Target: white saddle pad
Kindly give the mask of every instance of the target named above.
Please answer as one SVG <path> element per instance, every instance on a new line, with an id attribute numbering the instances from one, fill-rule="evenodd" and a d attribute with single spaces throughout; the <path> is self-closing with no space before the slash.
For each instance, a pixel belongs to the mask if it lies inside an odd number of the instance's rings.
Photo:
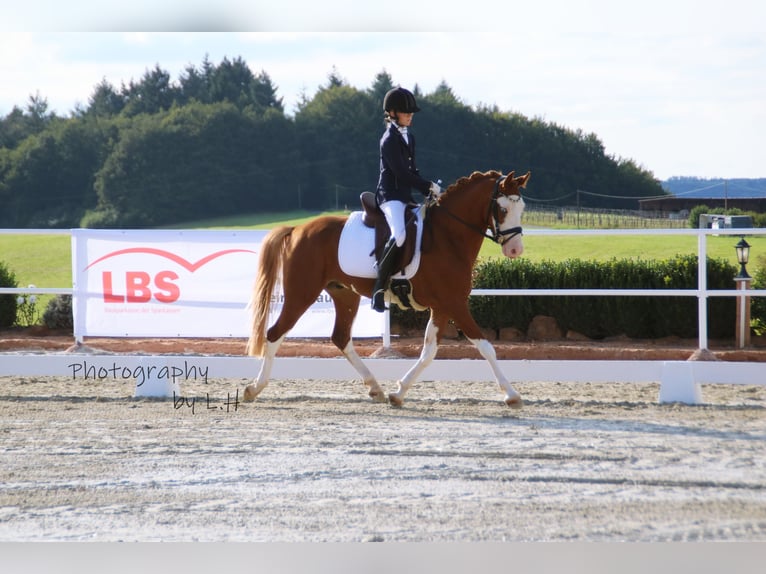
<path id="1" fill-rule="evenodd" d="M 341 270 L 348 275 L 356 277 L 375 278 L 377 274 L 375 268 L 376 260 L 373 252 L 375 236 L 374 229 L 366 227 L 362 221 L 363 212 L 355 211 L 350 214 L 341 234 L 338 251 L 338 257 Z M 419 266 L 421 250 L 422 230 L 422 216 L 419 208 L 412 208 L 416 216 L 416 243 L 414 256 L 410 264 L 400 273 L 394 274 L 392 278 L 408 279 L 414 276 Z"/>

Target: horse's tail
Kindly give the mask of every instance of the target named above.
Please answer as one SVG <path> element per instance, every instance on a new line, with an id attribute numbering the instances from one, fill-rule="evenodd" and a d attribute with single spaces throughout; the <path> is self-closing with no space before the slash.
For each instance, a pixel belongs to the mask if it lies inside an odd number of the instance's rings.
<path id="1" fill-rule="evenodd" d="M 289 226 L 281 226 L 271 231 L 263 240 L 259 256 L 259 265 L 250 303 L 251 311 L 251 332 L 247 347 L 247 354 L 251 356 L 263 356 L 266 340 L 266 333 L 269 314 L 272 302 L 272 295 L 276 286 L 281 282 L 283 256 L 288 245 L 294 228 Z"/>

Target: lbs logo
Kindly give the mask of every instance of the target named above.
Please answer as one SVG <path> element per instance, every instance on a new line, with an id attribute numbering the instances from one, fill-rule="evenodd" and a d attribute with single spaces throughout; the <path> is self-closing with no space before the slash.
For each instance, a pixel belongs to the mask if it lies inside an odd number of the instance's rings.
<path id="1" fill-rule="evenodd" d="M 148 303 L 153 299 L 161 303 L 173 303 L 181 297 L 181 291 L 177 282 L 180 276 L 173 270 L 160 270 L 153 275 L 145 271 L 139 270 L 127 270 L 116 272 L 106 270 L 101 273 L 103 300 L 106 304 L 143 303 Z M 257 253 L 251 250 L 239 249 L 229 249 L 215 252 L 195 262 L 190 262 L 181 256 L 165 250 L 148 247 L 134 247 L 111 252 L 97 259 L 87 266 L 86 270 L 106 260 L 128 254 L 145 254 L 159 256 L 177 264 L 192 273 L 214 260 L 233 253 Z"/>

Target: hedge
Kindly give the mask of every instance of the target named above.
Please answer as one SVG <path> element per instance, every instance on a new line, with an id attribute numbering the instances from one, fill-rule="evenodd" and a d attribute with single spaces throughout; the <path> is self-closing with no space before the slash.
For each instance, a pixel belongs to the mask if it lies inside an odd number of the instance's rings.
<path id="1" fill-rule="evenodd" d="M 479 326 L 497 331 L 511 326 L 525 333 L 533 317 L 542 315 L 553 316 L 565 332 L 571 330 L 593 339 L 624 335 L 634 338 L 697 337 L 698 298 L 691 296 L 473 296 L 468 300 L 471 311 Z M 474 270 L 473 287 L 479 289 L 697 289 L 697 255 L 679 255 L 669 260 L 613 260 L 605 262 L 574 259 L 561 262 L 544 261 L 535 264 L 527 259 L 483 261 Z M 708 301 L 708 335 L 712 338 L 733 338 L 735 326 L 736 302 L 733 297 L 710 297 Z M 707 258 L 708 289 L 733 289 L 737 268 L 725 260 Z M 391 320 L 405 328 L 424 327 L 429 314 L 401 311 L 395 307 Z"/>
<path id="2" fill-rule="evenodd" d="M 15 295 L 11 294 L 0 294 L 0 328 L 7 328 L 12 326 L 16 323 L 17 304 Z M 16 278 L 14 273 L 10 271 L 4 263 L 0 261 L 0 287 L 9 288 L 14 288 L 18 287 Z"/>

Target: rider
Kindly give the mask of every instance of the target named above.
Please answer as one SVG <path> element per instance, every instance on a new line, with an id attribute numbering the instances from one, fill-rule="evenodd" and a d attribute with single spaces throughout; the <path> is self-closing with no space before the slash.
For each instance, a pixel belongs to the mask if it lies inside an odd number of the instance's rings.
<path id="1" fill-rule="evenodd" d="M 383 108 L 387 127 L 380 141 L 380 174 L 376 192 L 376 199 L 385 216 L 391 232 L 391 236 L 377 265 L 377 278 L 373 289 L 372 308 L 380 312 L 385 311 L 384 295 L 397 257 L 406 237 L 405 216 L 407 203 L 413 203 L 412 188 L 416 189 L 424 195 L 432 194 L 438 196 L 442 191 L 440 185 L 420 177 L 415 162 L 415 141 L 414 134 L 408 131 L 415 112 L 420 111 L 413 94 L 405 88 L 397 87 L 387 92 L 383 101 Z"/>

